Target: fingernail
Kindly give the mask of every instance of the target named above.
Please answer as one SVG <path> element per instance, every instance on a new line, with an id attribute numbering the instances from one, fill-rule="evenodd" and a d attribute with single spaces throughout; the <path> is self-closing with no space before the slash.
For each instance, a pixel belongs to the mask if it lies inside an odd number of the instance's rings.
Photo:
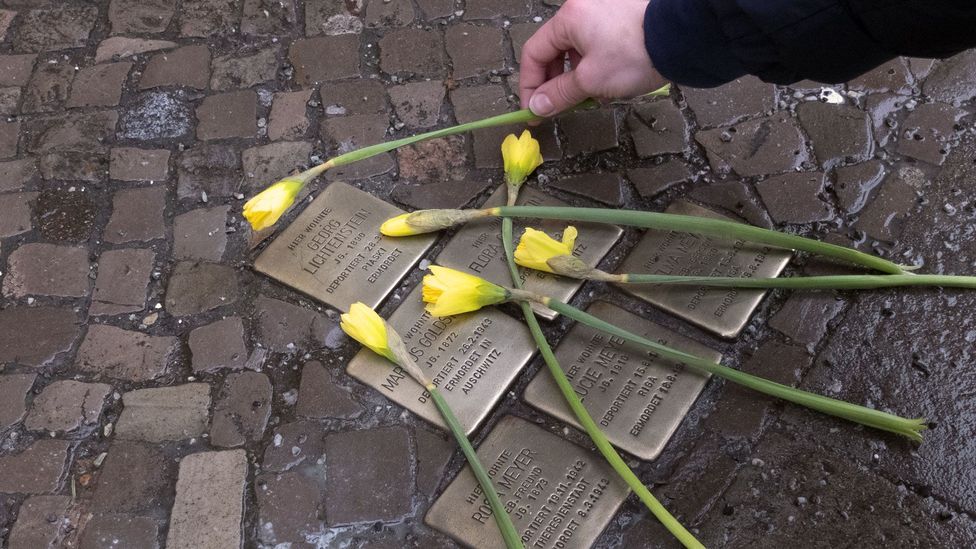
<path id="1" fill-rule="evenodd" d="M 546 94 L 536 93 L 530 98 L 529 107 L 533 114 L 540 116 L 547 116 L 551 114 L 554 108 L 552 103 Z"/>

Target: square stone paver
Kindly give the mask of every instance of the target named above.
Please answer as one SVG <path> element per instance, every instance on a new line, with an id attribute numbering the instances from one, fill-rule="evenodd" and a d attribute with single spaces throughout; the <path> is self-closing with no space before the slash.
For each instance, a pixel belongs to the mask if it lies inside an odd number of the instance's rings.
<path id="1" fill-rule="evenodd" d="M 178 163 L 178 174 L 177 197 L 181 199 L 201 199 L 203 193 L 207 193 L 208 197 L 229 197 L 238 192 L 242 177 L 241 168 L 241 154 L 236 148 L 221 144 L 202 144 L 181 153 Z"/>
<path id="2" fill-rule="evenodd" d="M 265 48 L 252 54 L 243 56 L 231 55 L 214 58 L 212 63 L 211 88 L 215 90 L 226 90 L 248 88 L 275 78 L 279 65 L 276 57 L 278 48 Z"/>
<path id="3" fill-rule="evenodd" d="M 231 317 L 194 329 L 189 336 L 189 346 L 192 357 L 192 367 L 195 372 L 201 372 L 214 371 L 225 368 L 234 370 L 244 368 L 248 357 L 244 339 L 244 325 L 239 317 Z"/>
<path id="4" fill-rule="evenodd" d="M 503 48 L 503 31 L 496 27 L 465 24 L 458 24 L 448 28 L 445 34 L 445 45 L 452 62 L 454 79 L 460 79 L 482 75 L 494 70 L 502 69 L 505 63 Z"/>
<path id="5" fill-rule="evenodd" d="M 323 84 L 319 91 L 326 117 L 362 114 L 373 114 L 388 113 L 387 94 L 381 81 L 373 78 Z"/>
<path id="6" fill-rule="evenodd" d="M 122 398 L 123 408 L 115 430 L 119 438 L 155 442 L 186 439 L 197 437 L 206 432 L 211 399 L 209 385 L 205 383 L 190 383 L 182 385 L 135 390 L 125 393 Z"/>
<path id="7" fill-rule="evenodd" d="M 175 484 L 172 479 L 176 469 L 176 461 L 164 455 L 161 448 L 146 443 L 124 440 L 114 440 L 107 450 L 107 454 L 96 480 L 91 506 L 98 513 L 127 513 L 140 514 L 160 509 L 164 501 L 170 498 Z"/>
<path id="8" fill-rule="evenodd" d="M 241 91 L 210 96 L 204 99 L 195 112 L 198 120 L 197 131 L 197 138 L 205 140 L 211 140 L 238 137 L 255 137 L 257 130 L 257 95 L 252 91 Z"/>
<path id="9" fill-rule="evenodd" d="M 242 5 L 240 0 L 182 0 L 181 5 L 180 32 L 182 36 L 193 37 L 206 37 L 230 33 L 240 24 Z"/>
<path id="10" fill-rule="evenodd" d="M 222 257 L 227 243 L 227 217 L 230 210 L 230 205 L 213 208 L 200 208 L 175 217 L 173 223 L 174 257 L 178 259 L 196 259 L 217 261 Z"/>
<path id="11" fill-rule="evenodd" d="M 405 28 L 391 31 L 385 34 L 379 42 L 380 56 L 380 69 L 389 74 L 414 74 L 425 77 L 445 76 L 446 58 L 443 48 L 443 40 L 437 30 L 426 30 L 414 28 Z"/>
<path id="12" fill-rule="evenodd" d="M 27 151 L 34 153 L 46 153 L 60 151 L 100 151 L 105 149 L 105 145 L 112 142 L 119 116 L 115 111 L 100 110 L 83 112 L 73 111 L 48 116 L 33 120 L 30 137 L 26 143 Z"/>
<path id="13" fill-rule="evenodd" d="M 154 264 L 155 255 L 152 250 L 142 249 L 120 249 L 104 251 L 99 257 L 97 277 L 89 313 L 93 315 L 112 315 L 142 311 L 146 308 L 146 294 Z"/>
<path id="14" fill-rule="evenodd" d="M 21 245 L 8 257 L 8 272 L 4 279 L 3 294 L 9 297 L 25 297 L 29 295 L 72 297 L 82 297 L 88 295 L 90 288 L 89 274 L 91 269 L 87 249 L 79 247 L 39 243 Z"/>
<path id="15" fill-rule="evenodd" d="M 112 148 L 110 164 L 110 178 L 127 181 L 163 181 L 167 178 L 170 150 L 150 150 L 127 147 Z"/>
<path id="16" fill-rule="evenodd" d="M 25 158 L 25 159 L 9 161 L 9 162 L 0 161 L 0 192 L 16 191 L 22 189 L 33 180 L 37 178 L 39 174 L 35 160 L 31 158 Z"/>
<path id="17" fill-rule="evenodd" d="M 288 352 L 297 349 L 317 349 L 325 346 L 325 339 L 336 324 L 324 315 L 308 308 L 298 306 L 279 300 L 260 296 L 255 302 L 254 320 L 257 324 L 257 341 L 269 349 L 280 352 Z"/>
<path id="18" fill-rule="evenodd" d="M 178 4 L 177 0 L 111 0 L 109 4 L 108 15 L 113 34 L 152 34 L 164 32 L 174 15 Z"/>
<path id="19" fill-rule="evenodd" d="M 86 383 L 70 380 L 58 380 L 45 387 L 41 393 L 35 397 L 31 405 L 31 409 L 25 420 L 25 425 L 29 430 L 56 431 L 72 431 L 87 425 L 92 425 L 98 422 L 106 400 L 112 389 L 110 385 L 99 383 Z"/>
<path id="20" fill-rule="evenodd" d="M 4 431 L 24 418 L 27 409 L 25 399 L 36 378 L 36 374 L 14 374 L 0 375 L 0 394 L 6 395 L 4 399 L 0 400 L 0 432 Z"/>
<path id="21" fill-rule="evenodd" d="M 166 291 L 165 308 L 171 315 L 180 316 L 198 313 L 234 303 L 239 298 L 239 290 L 237 276 L 233 268 L 223 265 L 212 263 L 185 261 L 177 264 L 172 273 Z"/>
<path id="22" fill-rule="evenodd" d="M 112 546 L 129 547 L 145 549 L 159 549 L 158 539 L 159 525 L 153 518 L 120 514 L 94 515 L 85 526 L 79 541 L 79 549 L 98 549 Z"/>
<path id="23" fill-rule="evenodd" d="M 294 68 L 294 78 L 302 87 L 310 87 L 323 82 L 356 76 L 359 74 L 359 35 L 353 34 L 345 34 L 334 36 L 326 36 L 295 41 L 290 48 L 288 57 Z"/>
<path id="24" fill-rule="evenodd" d="M 32 230 L 31 209 L 31 204 L 37 197 L 39 193 L 12 193 L 0 195 L 0 212 L 4 212 L 0 219 L 0 238 L 3 238 L 20 234 Z"/>
<path id="25" fill-rule="evenodd" d="M 67 496 L 53 496 L 33 496 L 24 501 L 19 510 L 17 520 L 10 532 L 9 543 L 10 549 L 27 549 L 58 546 L 61 539 L 67 532 L 70 522 L 66 514 L 71 498 Z"/>
<path id="26" fill-rule="evenodd" d="M 198 89 L 206 89 L 209 81 L 211 53 L 206 45 L 194 45 L 180 48 L 170 51 L 155 54 L 150 60 L 145 69 L 139 82 L 139 87 L 143 90 L 160 86 L 183 86 Z"/>
<path id="27" fill-rule="evenodd" d="M 21 108 L 21 113 L 51 112 L 64 107 L 76 73 L 76 61 L 70 57 L 49 59 L 47 63 L 38 63 L 25 90 Z"/>
<path id="28" fill-rule="evenodd" d="M 444 82 L 437 80 L 412 83 L 390 88 L 390 97 L 398 118 L 409 126 L 415 128 L 424 128 L 436 125 L 439 119 L 445 95 Z"/>
<path id="29" fill-rule="evenodd" d="M 352 418 L 363 412 L 363 408 L 353 399 L 352 394 L 335 383 L 325 367 L 319 362 L 313 361 L 305 364 L 302 370 L 298 401 L 296 411 L 299 416 L 320 419 Z"/>
<path id="30" fill-rule="evenodd" d="M 228 375 L 215 405 L 210 437 L 213 444 L 222 447 L 232 447 L 261 439 L 271 413 L 272 386 L 267 376 L 262 373 L 247 371 Z"/>
<path id="31" fill-rule="evenodd" d="M 170 336 L 154 336 L 108 325 L 94 324 L 88 328 L 87 334 L 78 351 L 76 362 L 76 367 L 87 373 L 106 378 L 121 379 L 138 382 L 151 380 L 161 375 L 166 371 L 170 359 L 178 345 L 178 339 Z"/>
<path id="32" fill-rule="evenodd" d="M 313 90 L 275 93 L 268 124 L 268 136 L 271 141 L 285 139 L 299 139 L 305 136 L 310 125 L 306 110 Z"/>
<path id="33" fill-rule="evenodd" d="M 165 226 L 164 221 L 166 188 L 162 186 L 121 190 L 117 191 L 113 199 L 113 206 L 112 215 L 104 230 L 104 238 L 109 242 L 118 244 L 136 241 L 148 241 L 165 237 Z"/>
<path id="34" fill-rule="evenodd" d="M 35 54 L 16 54 L 12 55 L 0 55 L 0 85 L 5 86 L 24 86 L 30 78 L 37 55 Z"/>
<path id="35" fill-rule="evenodd" d="M 401 428 L 393 427 L 332 434 L 326 437 L 327 472 L 326 477 L 327 486 L 326 513 L 327 521 L 331 526 L 353 523 L 397 520 L 409 511 L 411 487 L 413 481 L 409 464 L 409 446 L 407 432 Z M 363 490 L 362 486 L 371 486 L 371 490 Z"/>
<path id="36" fill-rule="evenodd" d="M 83 47 L 95 25 L 98 14 L 97 7 L 59 6 L 56 3 L 52 9 L 38 9 L 26 11 L 22 13 L 18 31 L 14 38 L 15 50 L 33 52 Z"/>
<path id="37" fill-rule="evenodd" d="M 80 323 L 77 314 L 70 309 L 45 306 L 25 307 L 9 306 L 0 310 L 0 363 L 22 364 L 28 366 L 46 366 L 60 354 L 69 350 L 80 332 Z"/>
<path id="38" fill-rule="evenodd" d="M 278 546 L 303 543 L 306 537 L 324 529 L 325 525 L 321 517 L 324 513 L 323 492 L 318 485 L 323 482 L 320 478 L 300 472 L 288 472 L 282 474 L 266 473 L 258 476 L 255 481 L 260 528 L 257 535 L 262 542 Z"/>
<path id="39" fill-rule="evenodd" d="M 299 170 L 308 164 L 314 147 L 308 142 L 289 142 L 272 143 L 246 149 L 241 155 L 246 184 L 255 193 L 259 192 L 276 181 Z"/>
<path id="40" fill-rule="evenodd" d="M 0 493 L 17 493 L 38 494 L 53 493 L 59 488 L 67 463 L 69 449 L 71 445 L 70 441 L 46 438 L 37 440 L 21 451 L 8 453 L 0 458 L 0 470 L 5 471 L 0 477 Z"/>
<path id="41" fill-rule="evenodd" d="M 126 62 L 93 66 L 79 71 L 73 81 L 71 94 L 67 103 L 67 107 L 110 107 L 118 105 L 124 85 L 133 64 Z"/>
<path id="42" fill-rule="evenodd" d="M 0 120 L 0 159 L 15 157 L 17 155 L 20 129 L 20 121 L 8 121 Z"/>
<path id="43" fill-rule="evenodd" d="M 167 544 L 167 549 L 216 549 L 241 546 L 242 539 L 243 501 L 248 468 L 247 457 L 243 450 L 197 453 L 186 457 L 181 461 L 176 491 L 176 500 L 171 514 Z"/>

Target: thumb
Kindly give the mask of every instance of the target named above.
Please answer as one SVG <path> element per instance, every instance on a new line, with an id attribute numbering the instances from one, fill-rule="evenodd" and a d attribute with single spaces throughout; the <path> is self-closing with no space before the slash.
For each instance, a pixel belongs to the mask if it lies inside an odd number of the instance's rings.
<path id="1" fill-rule="evenodd" d="M 536 116 L 549 117 L 566 110 L 587 99 L 588 95 L 582 88 L 579 81 L 579 74 L 577 70 L 572 70 L 561 74 L 549 80 L 537 88 L 529 100 L 529 108 Z"/>

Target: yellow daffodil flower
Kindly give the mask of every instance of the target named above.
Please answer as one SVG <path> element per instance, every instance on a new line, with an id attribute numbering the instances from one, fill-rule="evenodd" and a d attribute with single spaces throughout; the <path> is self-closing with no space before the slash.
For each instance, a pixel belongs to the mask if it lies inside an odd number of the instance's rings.
<path id="1" fill-rule="evenodd" d="M 395 217 L 388 219 L 381 224 L 380 232 L 384 235 L 394 237 L 398 237 L 411 236 L 419 233 L 408 223 L 407 219 L 412 214 L 408 213 L 404 213 Z"/>
<path id="2" fill-rule="evenodd" d="M 348 335 L 374 352 L 396 363 L 398 362 L 391 348 L 388 338 L 386 323 L 375 311 L 361 302 L 357 302 L 351 305 L 349 312 L 341 315 L 340 327 Z"/>
<path id="3" fill-rule="evenodd" d="M 578 233 L 576 228 L 568 225 L 563 232 L 561 242 L 554 239 L 544 232 L 531 228 L 526 228 L 514 253 L 515 262 L 521 266 L 541 271 L 554 272 L 547 262 L 555 257 L 572 255 Z"/>
<path id="4" fill-rule="evenodd" d="M 429 304 L 426 309 L 433 315 L 439 317 L 456 315 L 477 310 L 484 306 L 500 303 L 508 299 L 509 293 L 506 289 L 473 275 L 440 266 L 430 266 L 431 274 L 426 275 L 423 280 L 423 301 Z"/>
<path id="5" fill-rule="evenodd" d="M 300 179 L 287 178 L 277 182 L 249 200 L 244 206 L 242 213 L 256 232 L 273 226 L 294 202 L 296 197 L 301 190 L 304 184 Z"/>
<path id="6" fill-rule="evenodd" d="M 539 166 L 543 163 L 539 142 L 533 138 L 528 130 L 524 130 L 519 138 L 511 133 L 505 138 L 501 146 L 506 180 L 509 185 L 517 186 L 522 184 L 528 176 Z"/>
<path id="7" fill-rule="evenodd" d="M 388 219 L 381 225 L 380 232 L 384 235 L 394 237 L 403 237 L 429 233 L 452 227 L 470 220 L 490 216 L 490 212 L 486 210 L 432 209 L 427 209 L 399 215 Z"/>

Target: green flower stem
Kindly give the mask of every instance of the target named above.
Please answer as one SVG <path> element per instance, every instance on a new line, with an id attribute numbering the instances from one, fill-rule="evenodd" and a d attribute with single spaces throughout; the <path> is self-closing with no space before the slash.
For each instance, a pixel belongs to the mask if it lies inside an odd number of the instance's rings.
<path id="1" fill-rule="evenodd" d="M 906 286 L 931 286 L 976 289 L 976 276 L 934 275 L 923 274 L 855 275 L 772 278 L 710 277 L 635 274 L 624 274 L 620 283 L 646 284 L 671 284 L 716 287 L 810 289 L 871 289 Z"/>
<path id="2" fill-rule="evenodd" d="M 505 206 L 489 209 L 491 214 L 503 217 L 516 217 L 563 220 L 568 221 L 609 223 L 648 228 L 677 231 L 715 236 L 725 239 L 736 239 L 765 244 L 780 248 L 805 251 L 842 260 L 890 274 L 904 274 L 909 268 L 856 250 L 811 239 L 734 222 L 692 216 L 640 211 L 592 208 L 522 206 Z"/>
<path id="3" fill-rule="evenodd" d="M 891 414 L 800 390 L 739 371 L 662 345 L 625 330 L 560 301 L 549 298 L 542 298 L 542 303 L 561 314 L 600 330 L 651 349 L 663 357 L 680 362 L 765 394 L 786 400 L 825 413 L 878 429 L 902 435 L 918 442 L 922 440 L 921 431 L 928 428 L 924 419 L 907 419 Z"/>
<path id="4" fill-rule="evenodd" d="M 436 386 L 431 383 L 425 388 L 431 397 L 461 448 L 469 465 L 486 496 L 497 524 L 508 549 L 524 549 L 519 535 L 502 503 L 492 482 L 460 424 L 450 407 Z"/>
<path id="5" fill-rule="evenodd" d="M 342 154 L 309 169 L 296 176 L 306 183 L 328 169 L 345 165 L 405 146 L 429 139 L 444 137 L 474 130 L 513 124 L 522 124 L 545 119 L 534 115 L 528 108 L 520 110 L 419 134 L 412 136 L 365 147 Z M 600 106 L 595 100 L 588 99 L 573 107 L 572 111 Z"/>
<path id="6" fill-rule="evenodd" d="M 422 141 L 480 129 L 513 124 L 523 124 L 529 122 L 540 121 L 545 118 L 534 115 L 529 109 L 523 109 L 511 112 L 424 133 L 383 143 L 372 145 L 342 154 L 291 177 L 299 179 L 305 184 L 327 170 L 331 168 L 345 165 Z M 601 105 L 594 99 L 588 99 L 578 104 L 567 112 L 598 107 Z M 648 97 L 665 96 L 670 93 L 670 83 L 646 95 Z"/>
<path id="7" fill-rule="evenodd" d="M 579 399 L 556 358 L 545 336 L 530 304 L 524 300 L 519 302 L 527 324 L 547 367 L 568 404 L 578 420 L 595 445 L 614 470 L 618 474 L 658 520 L 687 548 L 705 549 L 703 545 L 655 498 L 623 460 L 597 425 Z M 502 234 L 503 246 L 514 286 L 521 289 L 521 281 L 513 255 L 513 224 L 511 218 L 507 217 L 502 219 Z"/>

